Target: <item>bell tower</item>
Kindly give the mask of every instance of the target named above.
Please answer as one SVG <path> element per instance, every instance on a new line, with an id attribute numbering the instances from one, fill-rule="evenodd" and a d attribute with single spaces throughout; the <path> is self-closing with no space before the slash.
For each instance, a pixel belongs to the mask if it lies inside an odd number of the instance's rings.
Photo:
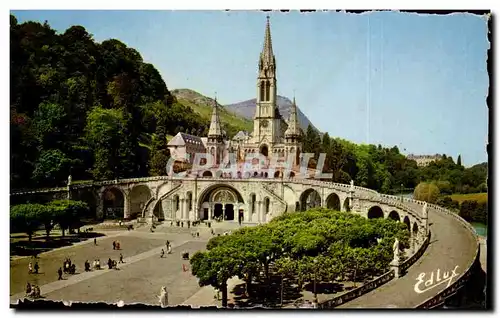
<path id="1" fill-rule="evenodd" d="M 277 91 L 276 68 L 276 64 L 275 57 L 273 53 L 270 26 L 269 17 L 268 15 L 266 25 L 263 49 L 260 55 L 259 60 L 258 68 L 256 108 L 255 112 L 253 137 L 255 143 L 270 145 L 281 142 L 281 131 L 280 127 L 281 121 L 281 117 L 276 102 Z"/>

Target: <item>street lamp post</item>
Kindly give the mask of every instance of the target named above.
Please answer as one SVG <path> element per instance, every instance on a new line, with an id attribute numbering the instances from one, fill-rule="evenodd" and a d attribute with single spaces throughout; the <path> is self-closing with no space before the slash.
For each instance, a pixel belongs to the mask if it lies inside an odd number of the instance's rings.
<path id="1" fill-rule="evenodd" d="M 403 201 L 403 186 L 404 186 L 402 182 L 401 187 L 401 201 Z"/>
<path id="2" fill-rule="evenodd" d="M 283 283 L 284 278 L 283 271 L 281 273 L 281 296 L 280 307 L 283 307 L 283 292 L 284 288 Z M 282 248 L 282 257 L 284 254 L 284 248 Z"/>
<path id="3" fill-rule="evenodd" d="M 315 258 L 314 261 L 314 301 L 317 305 L 318 302 L 317 295 L 316 283 L 317 285 L 317 258 Z"/>

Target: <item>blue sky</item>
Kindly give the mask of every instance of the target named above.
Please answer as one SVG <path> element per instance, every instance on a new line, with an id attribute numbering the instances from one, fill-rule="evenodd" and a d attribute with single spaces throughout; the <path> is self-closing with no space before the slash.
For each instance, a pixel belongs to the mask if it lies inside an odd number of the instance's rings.
<path id="1" fill-rule="evenodd" d="M 442 153 L 456 157 L 461 154 L 464 165 L 470 165 L 487 160 L 486 147 L 488 128 L 488 112 L 486 101 L 489 82 L 486 66 L 488 44 L 486 18 L 469 14 L 439 15 L 422 15 L 392 12 L 379 12 L 361 15 L 330 12 L 302 14 L 296 12 L 286 13 L 270 13 L 274 53 L 277 61 L 278 93 L 291 98 L 295 92 L 298 106 L 321 131 L 358 143 L 371 143 L 389 146 L 397 145 L 403 153 L 427 154 Z M 153 64 L 161 73 L 169 89 L 190 88 L 208 96 L 216 95 L 222 104 L 234 103 L 256 97 L 257 62 L 263 43 L 266 12 L 183 11 L 12 11 L 21 23 L 28 20 L 47 21 L 53 28 L 62 32 L 72 25 L 83 25 L 99 42 L 111 38 L 115 38 L 138 50 L 145 61 Z"/>

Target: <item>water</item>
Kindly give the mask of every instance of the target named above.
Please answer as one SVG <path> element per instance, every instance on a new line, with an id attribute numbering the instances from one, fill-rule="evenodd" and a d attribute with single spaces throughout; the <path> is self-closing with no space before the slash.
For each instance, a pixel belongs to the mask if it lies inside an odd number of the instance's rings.
<path id="1" fill-rule="evenodd" d="M 471 224 L 474 228 L 475 229 L 477 234 L 481 236 L 487 236 L 487 225 L 480 223 L 475 222 L 471 222 Z"/>

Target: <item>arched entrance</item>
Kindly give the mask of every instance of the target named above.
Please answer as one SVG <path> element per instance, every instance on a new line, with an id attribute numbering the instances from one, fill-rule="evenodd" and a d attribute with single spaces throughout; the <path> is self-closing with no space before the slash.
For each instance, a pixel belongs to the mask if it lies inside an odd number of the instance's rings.
<path id="1" fill-rule="evenodd" d="M 400 218 L 398 212 L 394 210 L 389 213 L 388 218 L 393 220 L 397 222 L 400 222 Z"/>
<path id="2" fill-rule="evenodd" d="M 383 211 L 379 206 L 374 206 L 370 208 L 368 212 L 368 219 L 379 218 L 384 218 Z"/>
<path id="3" fill-rule="evenodd" d="M 403 220 L 403 222 L 406 226 L 408 231 L 411 232 L 411 228 L 410 221 L 408 216 L 405 216 Z"/>
<path id="4" fill-rule="evenodd" d="M 108 188 L 102 193 L 103 207 L 104 219 L 116 219 L 124 217 L 124 196 L 121 190 L 117 188 L 113 187 L 112 188 Z"/>
<path id="5" fill-rule="evenodd" d="M 240 193 L 235 189 L 226 185 L 216 185 L 207 189 L 201 194 L 200 199 L 198 218 L 202 220 L 208 220 L 217 219 L 223 221 L 243 221 L 244 213 L 244 201 Z"/>
<path id="6" fill-rule="evenodd" d="M 142 214 L 142 211 L 145 205 L 151 197 L 151 191 L 147 186 L 143 185 L 136 185 L 131 191 L 129 195 L 130 199 L 130 213 L 128 217 L 129 219 L 133 219 Z"/>
<path id="7" fill-rule="evenodd" d="M 348 198 L 347 197 L 344 201 L 343 208 L 344 206 L 344 211 L 349 212 L 351 211 L 350 206 L 350 199 Z"/>
<path id="8" fill-rule="evenodd" d="M 306 211 L 306 210 L 321 206 L 321 198 L 318 192 L 311 188 L 303 192 L 300 196 L 300 201 L 301 211 Z"/>
<path id="9" fill-rule="evenodd" d="M 262 144 L 259 151 L 263 156 L 267 157 L 268 155 L 268 150 L 269 150 L 267 145 L 263 144 L 263 146 Z"/>
<path id="10" fill-rule="evenodd" d="M 331 193 L 327 198 L 326 202 L 326 206 L 329 210 L 330 209 L 337 211 L 340 211 L 340 199 L 338 195 L 334 193 Z"/>
<path id="11" fill-rule="evenodd" d="M 412 228 L 413 236 L 414 237 L 416 238 L 418 233 L 418 227 L 417 222 L 414 222 L 413 225 L 413 230 Z"/>

